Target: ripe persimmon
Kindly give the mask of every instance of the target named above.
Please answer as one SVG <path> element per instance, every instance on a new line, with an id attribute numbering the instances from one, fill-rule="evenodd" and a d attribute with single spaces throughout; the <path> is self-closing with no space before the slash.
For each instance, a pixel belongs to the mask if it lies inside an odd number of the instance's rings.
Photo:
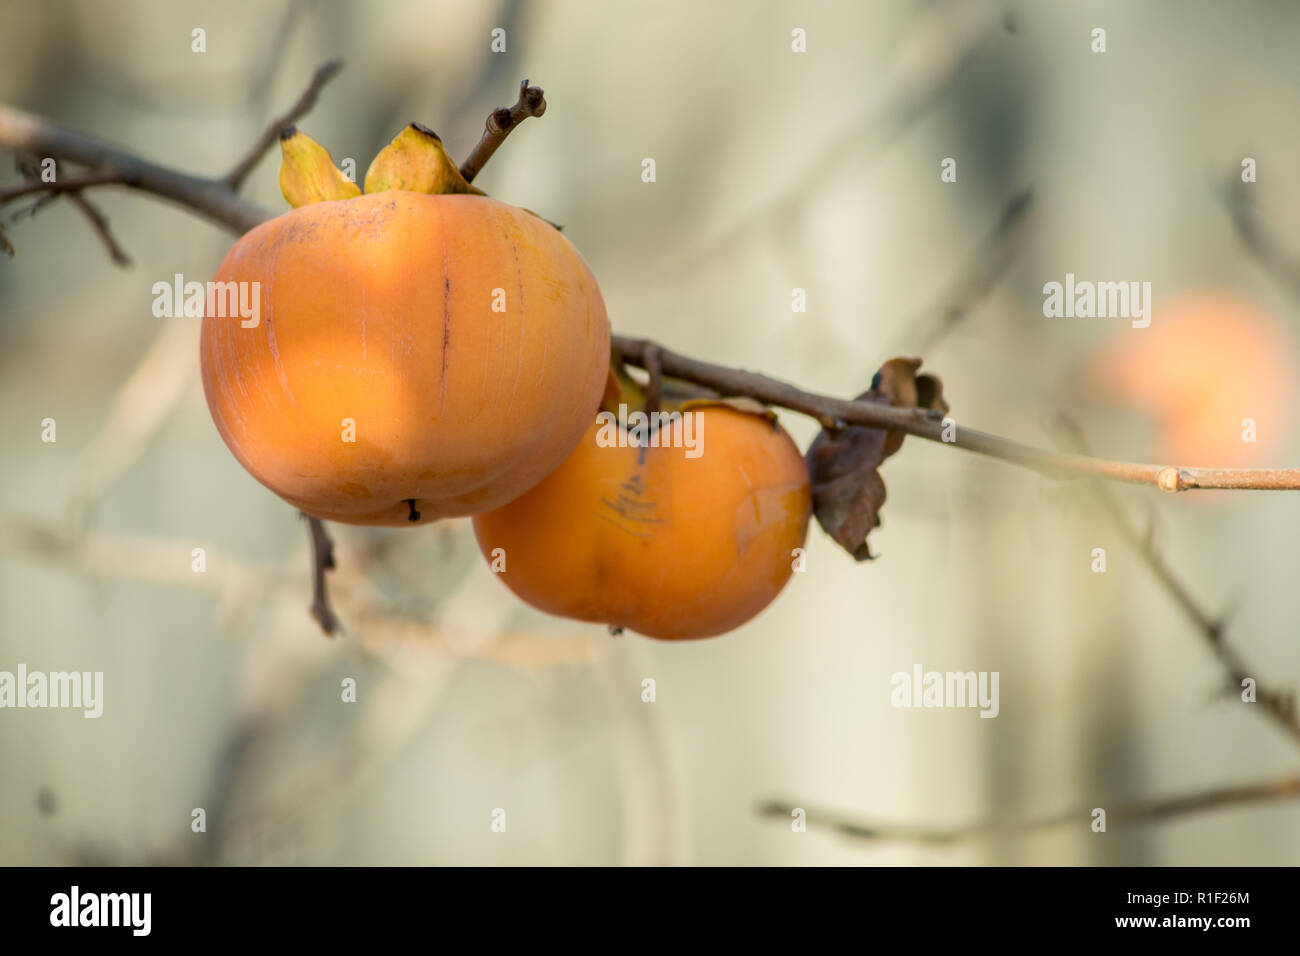
<path id="1" fill-rule="evenodd" d="M 511 591 L 538 609 L 566 617 L 630 629 L 647 636 L 666 639 L 704 638 L 733 630 L 762 611 L 786 584 L 805 540 L 811 509 L 809 476 L 799 449 L 773 418 L 721 404 L 687 402 L 680 413 L 698 416 L 693 423 L 677 416 L 661 426 L 648 447 L 637 447 L 624 428 L 603 411 L 565 462 L 531 491 L 501 508 L 475 516 L 473 523 L 480 548 Z M 694 427 L 698 456 L 687 447 Z"/>
<path id="2" fill-rule="evenodd" d="M 338 173 L 322 148 L 294 130 L 283 141 L 282 190 L 299 207 L 252 230 L 236 243 L 217 272 L 216 283 L 258 283 L 261 315 L 255 324 L 207 312 L 200 343 L 203 381 L 212 418 L 233 454 L 254 477 L 297 508 L 323 519 L 357 524 L 400 525 L 492 509 L 527 491 L 564 460 L 591 422 L 607 379 L 610 329 L 599 287 L 581 257 L 557 229 L 532 213 L 483 196 L 463 181 L 431 132 L 412 125 L 377 158 L 366 178 L 367 195 Z"/>

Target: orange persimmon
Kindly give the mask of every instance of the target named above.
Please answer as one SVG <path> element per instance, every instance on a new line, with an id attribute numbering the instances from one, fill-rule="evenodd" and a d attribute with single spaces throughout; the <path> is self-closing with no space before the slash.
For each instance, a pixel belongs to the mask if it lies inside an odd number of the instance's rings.
<path id="1" fill-rule="evenodd" d="M 282 189 L 300 207 L 253 229 L 234 245 L 217 273 L 216 283 L 246 283 L 260 292 L 257 323 L 207 312 L 201 334 L 202 377 L 211 414 L 221 435 L 241 464 L 258 480 L 300 510 L 325 519 L 356 524 L 401 525 L 494 509 L 528 490 L 564 460 L 589 425 L 607 379 L 610 328 L 598 285 L 579 254 L 551 224 L 526 211 L 461 188 L 460 194 L 429 194 L 391 186 L 421 181 L 408 172 L 419 162 L 444 161 L 440 142 L 427 130 L 412 126 L 378 157 L 365 183 L 383 190 L 365 194 L 335 171 L 323 149 L 293 130 L 286 133 Z"/>
<path id="2" fill-rule="evenodd" d="M 473 523 L 480 548 L 510 589 L 535 608 L 557 615 L 626 628 L 654 638 L 684 639 L 714 636 L 736 628 L 761 612 L 787 583 L 806 535 L 812 504 L 805 462 L 788 434 L 770 418 L 718 404 L 687 403 L 682 413 L 694 415 L 698 457 L 688 448 L 687 421 L 678 417 L 659 428 L 657 448 L 609 440 L 614 431 L 628 435 L 602 413 L 564 463 L 530 492 L 499 509 L 476 516 Z"/>

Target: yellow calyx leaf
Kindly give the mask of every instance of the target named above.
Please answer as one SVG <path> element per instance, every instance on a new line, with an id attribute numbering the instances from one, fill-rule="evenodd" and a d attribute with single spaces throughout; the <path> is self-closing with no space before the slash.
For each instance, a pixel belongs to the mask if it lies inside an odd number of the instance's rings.
<path id="1" fill-rule="evenodd" d="M 334 164 L 328 152 L 321 145 L 292 126 L 282 132 L 280 138 L 282 161 L 279 178 L 280 188 L 286 200 L 295 208 L 312 203 L 330 200 L 346 200 L 361 195 L 361 189 L 346 177 Z"/>
<path id="2" fill-rule="evenodd" d="M 448 154 L 436 133 L 420 124 L 410 123 L 372 161 L 364 181 L 366 194 L 391 190 L 400 190 L 430 194 L 462 194 L 485 195 L 482 191 L 468 183 Z"/>

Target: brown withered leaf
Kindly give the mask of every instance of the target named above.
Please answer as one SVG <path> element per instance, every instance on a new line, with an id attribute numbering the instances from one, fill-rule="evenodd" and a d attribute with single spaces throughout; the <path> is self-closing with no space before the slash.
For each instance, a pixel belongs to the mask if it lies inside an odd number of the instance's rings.
<path id="1" fill-rule="evenodd" d="M 873 559 L 866 537 L 880 524 L 879 512 L 886 499 L 886 487 L 878 470 L 880 465 L 901 447 L 905 433 L 896 429 L 879 429 L 860 426 L 846 426 L 834 431 L 823 429 L 809 447 L 806 457 L 812 483 L 814 514 L 824 530 L 858 561 Z M 873 378 L 870 389 L 857 397 L 857 401 L 868 401 L 901 407 L 925 408 L 946 413 L 950 408 L 943 396 L 941 380 L 931 374 L 916 374 L 922 363 L 920 358 L 899 358 L 888 360 Z"/>

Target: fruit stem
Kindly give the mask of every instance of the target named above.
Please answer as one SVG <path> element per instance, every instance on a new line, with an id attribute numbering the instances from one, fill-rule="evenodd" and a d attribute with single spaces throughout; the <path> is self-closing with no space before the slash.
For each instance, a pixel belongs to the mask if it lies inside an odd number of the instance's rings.
<path id="1" fill-rule="evenodd" d="M 488 117 L 482 137 L 470 155 L 460 167 L 460 172 L 467 183 L 472 183 L 476 175 L 512 130 L 528 117 L 540 117 L 545 113 L 546 103 L 542 89 L 530 86 L 526 78 L 520 85 L 518 100 L 513 107 L 494 110 Z"/>
<path id="2" fill-rule="evenodd" d="M 409 509 L 408 520 L 413 523 L 420 520 L 420 513 L 415 506 L 415 499 L 411 498 L 406 499 Z"/>

